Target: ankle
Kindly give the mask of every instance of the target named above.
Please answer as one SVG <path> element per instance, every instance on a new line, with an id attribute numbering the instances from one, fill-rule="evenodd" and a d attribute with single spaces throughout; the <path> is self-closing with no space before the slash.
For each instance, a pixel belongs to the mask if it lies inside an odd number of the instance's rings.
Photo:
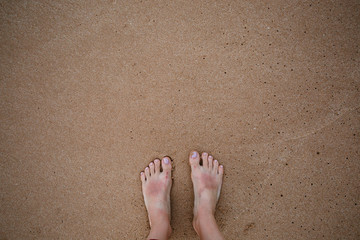
<path id="1" fill-rule="evenodd" d="M 170 221 L 163 219 L 164 220 L 159 220 L 151 222 L 150 228 L 153 229 L 167 229 L 165 230 L 171 229 L 170 222 Z"/>
<path id="2" fill-rule="evenodd" d="M 222 240 L 224 239 L 221 233 L 217 224 L 213 213 L 211 212 L 202 212 L 194 216 L 193 225 L 194 228 L 197 234 L 199 235 L 200 239 L 205 239 Z"/>
<path id="3" fill-rule="evenodd" d="M 148 238 L 151 239 L 165 239 L 169 238 L 172 232 L 172 230 L 169 222 L 157 222 L 157 223 L 152 225 L 151 228 L 150 233 Z"/>
<path id="4" fill-rule="evenodd" d="M 199 204 L 197 208 L 196 206 L 194 209 L 194 219 L 199 219 L 210 217 L 215 215 L 215 209 L 212 207 L 205 204 Z"/>
<path id="5" fill-rule="evenodd" d="M 206 224 L 206 222 L 213 220 L 215 221 L 215 219 L 213 211 L 204 209 L 202 210 L 199 209 L 194 215 L 193 224 L 193 226 L 196 232 L 199 234 L 200 230 L 202 226 L 202 224 Z"/>

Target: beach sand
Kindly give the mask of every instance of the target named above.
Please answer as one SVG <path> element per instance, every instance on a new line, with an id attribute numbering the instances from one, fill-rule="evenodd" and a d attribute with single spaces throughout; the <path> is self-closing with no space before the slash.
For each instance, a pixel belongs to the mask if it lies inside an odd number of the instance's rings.
<path id="1" fill-rule="evenodd" d="M 173 239 L 198 239 L 192 225 L 193 192 L 187 155 L 192 150 L 207 151 L 224 165 L 225 172 L 222 190 L 216 214 L 217 221 L 226 239 L 360 239 L 359 183 L 360 169 L 360 102 L 359 5 L 358 1 L 136 1 L 1 1 L 0 90 L 0 239 L 144 239 L 150 230 L 141 191 L 140 172 L 154 159 L 169 155 L 173 161 L 173 186 L 171 194 Z"/>

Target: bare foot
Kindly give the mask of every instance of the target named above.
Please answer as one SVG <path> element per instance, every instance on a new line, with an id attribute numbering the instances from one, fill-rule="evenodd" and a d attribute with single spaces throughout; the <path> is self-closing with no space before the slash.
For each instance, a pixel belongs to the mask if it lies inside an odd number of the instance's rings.
<path id="1" fill-rule="evenodd" d="M 219 166 L 219 162 L 217 160 L 213 160 L 213 157 L 204 152 L 201 157 L 202 161 L 202 165 L 200 165 L 200 156 L 198 152 L 192 151 L 189 158 L 191 169 L 191 174 L 194 190 L 194 216 L 193 225 L 196 232 L 197 232 L 201 239 L 223 239 L 215 220 L 214 215 L 217 202 L 219 198 L 224 170 L 222 165 Z"/>
<path id="2" fill-rule="evenodd" d="M 172 183 L 171 174 L 171 161 L 169 157 L 164 157 L 161 162 L 157 159 L 150 163 L 148 168 L 147 166 L 144 172 L 141 172 L 140 177 L 141 175 L 142 188 L 145 204 L 148 214 L 151 230 L 148 239 L 166 239 L 170 236 L 171 232 L 170 221 L 170 191 Z"/>

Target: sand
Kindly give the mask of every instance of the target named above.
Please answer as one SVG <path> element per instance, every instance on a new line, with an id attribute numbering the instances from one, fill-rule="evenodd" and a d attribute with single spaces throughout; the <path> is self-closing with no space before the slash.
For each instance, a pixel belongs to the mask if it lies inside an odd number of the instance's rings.
<path id="1" fill-rule="evenodd" d="M 192 150 L 209 152 L 225 166 L 224 181 L 216 216 L 221 230 L 228 239 L 360 239 L 360 155 L 360 93 L 359 16 L 360 6 L 358 1 L 173 1 L 71 1 L 1 1 L 0 90 L 0 239 L 144 239 L 150 229 L 142 197 L 139 173 L 155 158 L 170 155 L 175 166 L 173 188 L 171 192 L 173 239 L 198 239 L 191 225 L 193 200 L 188 153 Z"/>

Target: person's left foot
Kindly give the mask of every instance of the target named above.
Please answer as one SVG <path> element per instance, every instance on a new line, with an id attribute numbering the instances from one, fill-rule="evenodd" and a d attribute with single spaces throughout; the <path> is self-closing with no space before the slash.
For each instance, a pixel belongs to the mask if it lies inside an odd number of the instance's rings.
<path id="1" fill-rule="evenodd" d="M 164 157 L 161 162 L 159 159 L 157 159 L 150 163 L 149 166 L 145 168 L 145 171 L 140 174 L 142 185 L 142 190 L 151 228 L 167 228 L 168 234 L 169 236 L 171 232 L 170 221 L 170 192 L 172 183 L 171 172 L 171 161 L 169 157 Z"/>

